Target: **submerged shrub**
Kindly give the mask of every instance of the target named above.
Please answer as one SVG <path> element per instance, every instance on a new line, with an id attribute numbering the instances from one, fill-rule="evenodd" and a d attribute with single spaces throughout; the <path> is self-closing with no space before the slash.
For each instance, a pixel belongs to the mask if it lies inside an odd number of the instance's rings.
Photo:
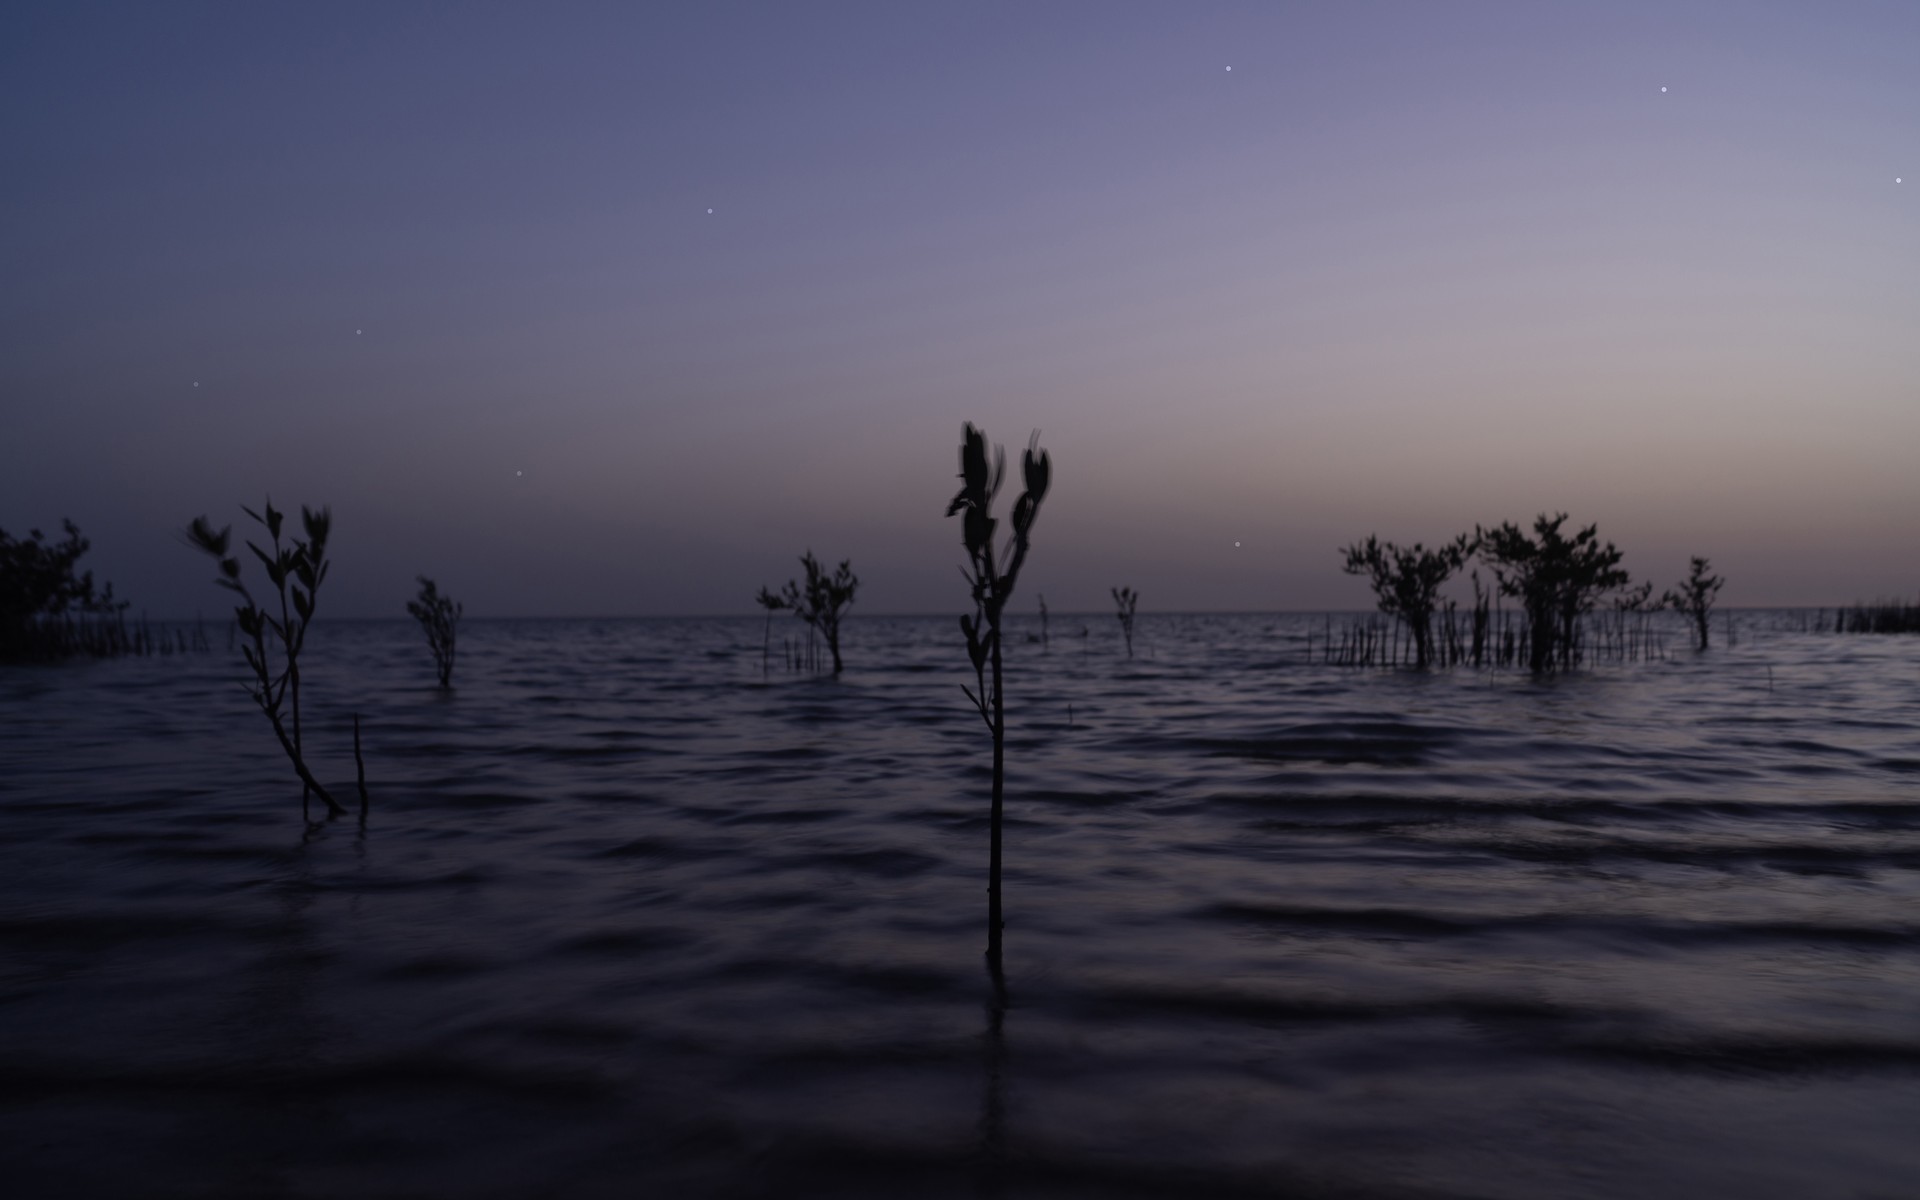
<path id="1" fill-rule="evenodd" d="M 969 566 L 962 571 L 969 584 L 974 612 L 959 619 L 979 690 L 963 688 L 991 732 L 993 747 L 988 898 L 988 961 L 998 980 L 1002 953 L 1002 903 L 1001 899 L 1005 729 L 1001 627 L 1002 615 L 1028 554 L 1030 531 L 1050 482 L 1050 457 L 1039 446 L 1036 430 L 1023 457 L 1024 491 L 1014 505 L 1012 542 L 996 548 L 997 519 L 991 516 L 991 505 L 1005 477 L 1005 454 L 995 446 L 990 466 L 984 435 L 969 423 L 965 427 L 960 451 L 962 487 L 949 506 L 946 516 L 961 515 Z"/>
<path id="2" fill-rule="evenodd" d="M 1576 665 L 1580 616 L 1593 608 L 1603 594 L 1629 584 L 1629 574 L 1618 566 L 1623 554 L 1611 543 L 1599 543 L 1596 526 L 1589 525 L 1570 538 L 1560 533 L 1568 514 L 1540 515 L 1535 520 L 1531 537 L 1510 521 L 1491 530 L 1479 529 L 1476 540 L 1481 558 L 1492 568 L 1502 593 L 1520 598 L 1528 623 L 1530 669 L 1537 672 Z"/>
<path id="3" fill-rule="evenodd" d="M 318 795 L 332 817 L 346 811 L 312 775 L 304 757 L 301 727 L 299 658 L 314 612 L 318 590 L 328 571 L 325 553 L 330 530 L 330 511 L 324 507 L 317 513 L 301 506 L 302 528 L 306 536 L 281 543 L 284 515 L 267 502 L 263 515 L 243 506 L 243 512 L 268 531 L 272 553 L 249 541 L 245 545 L 263 565 L 277 596 L 278 616 L 256 601 L 243 580 L 239 558 L 229 555 L 231 526 L 214 531 L 205 515 L 194 518 L 186 532 L 187 543 L 217 559 L 220 568 L 215 584 L 236 594 L 243 601 L 235 609 L 235 620 L 244 638 L 242 653 L 254 675 L 247 691 L 268 720 L 303 785 L 303 811 L 308 793 Z"/>
<path id="4" fill-rule="evenodd" d="M 1366 541 L 1343 548 L 1345 574 L 1368 576 L 1380 612 L 1400 619 L 1407 627 L 1414 643 L 1416 667 L 1426 668 L 1433 659 L 1432 619 L 1439 603 L 1439 589 L 1460 569 L 1474 549 L 1474 541 L 1465 534 L 1431 551 L 1418 542 L 1408 550 L 1370 535 Z M 1477 630 L 1484 636 L 1484 613 L 1476 607 Z"/>
<path id="5" fill-rule="evenodd" d="M 407 603 L 407 611 L 423 628 L 435 661 L 440 688 L 450 689 L 455 658 L 457 626 L 464 607 L 438 592 L 435 581 L 419 575 L 420 590 L 416 599 Z"/>
<path id="6" fill-rule="evenodd" d="M 756 600 L 770 613 L 782 609 L 790 610 L 825 639 L 832 658 L 834 675 L 841 675 L 843 667 L 840 649 L 840 622 L 854 599 L 859 579 L 850 571 L 850 560 L 842 560 L 833 576 L 828 576 L 810 550 L 800 558 L 806 574 L 805 588 L 791 579 L 780 594 L 776 594 L 763 587 Z"/>

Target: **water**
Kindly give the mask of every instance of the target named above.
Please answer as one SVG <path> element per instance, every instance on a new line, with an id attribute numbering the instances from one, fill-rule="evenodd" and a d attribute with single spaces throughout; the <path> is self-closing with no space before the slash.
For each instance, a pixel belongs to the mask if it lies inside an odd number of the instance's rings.
<path id="1" fill-rule="evenodd" d="M 1901 1197 L 1920 1186 L 1920 639 L 1802 634 L 1798 614 L 1742 614 L 1739 644 L 1540 681 L 1512 672 L 1355 670 L 1307 662 L 1308 617 L 1141 617 L 1137 658 L 1125 659 L 1111 617 L 1055 618 L 1052 646 L 1009 645 L 1008 1008 L 997 1022 L 982 962 L 989 738 L 959 689 L 970 676 L 951 620 L 854 619 L 840 681 L 785 672 L 778 639 L 763 679 L 761 621 L 468 622 L 453 696 L 436 693 L 424 640 L 407 622 L 320 625 L 311 654 L 307 738 L 319 775 L 353 804 L 350 712 L 362 713 L 373 815 L 302 832 L 298 788 L 224 651 L 0 672 L 0 1190 L 11 1196 L 782 1196 Z"/>

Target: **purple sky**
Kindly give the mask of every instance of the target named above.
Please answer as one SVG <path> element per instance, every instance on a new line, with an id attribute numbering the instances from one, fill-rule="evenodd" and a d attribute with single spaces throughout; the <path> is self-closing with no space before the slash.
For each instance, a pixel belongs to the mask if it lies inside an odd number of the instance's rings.
<path id="1" fill-rule="evenodd" d="M 321 613 L 401 616 L 416 573 L 431 574 L 475 616 L 755 612 L 754 591 L 792 576 L 801 549 L 855 561 L 864 613 L 964 609 L 958 522 L 944 520 L 964 420 L 1015 450 L 1037 426 L 1056 466 L 1017 608 L 1105 609 L 1110 585 L 1135 585 L 1145 610 L 1365 607 L 1365 584 L 1340 573 L 1338 547 L 1372 533 L 1404 543 L 1559 509 L 1620 545 L 1635 576 L 1673 584 L 1692 553 L 1712 556 L 1732 605 L 1845 603 L 1920 586 L 1920 3 L 1127 3 L 1086 4 L 9 4 L 0 27 L 0 525 L 17 534 L 71 515 L 94 540 L 89 565 L 156 616 L 225 611 L 207 563 L 174 540 L 195 513 L 241 522 L 239 503 L 331 504 L 336 561 Z"/>

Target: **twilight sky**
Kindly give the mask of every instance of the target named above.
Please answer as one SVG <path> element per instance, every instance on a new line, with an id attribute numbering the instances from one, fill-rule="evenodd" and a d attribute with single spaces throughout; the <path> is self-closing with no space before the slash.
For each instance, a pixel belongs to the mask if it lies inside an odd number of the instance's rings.
<path id="1" fill-rule="evenodd" d="M 1015 451 L 1038 426 L 1056 466 L 1016 608 L 1104 609 L 1109 585 L 1135 585 L 1145 610 L 1366 607 L 1365 584 L 1340 573 L 1337 547 L 1372 533 L 1405 543 L 1560 509 L 1619 544 L 1634 575 L 1673 584 L 1692 553 L 1712 556 L 1732 605 L 1841 603 L 1920 587 L 1920 5 L 1909 1 L 1101 3 L 8 4 L 0 24 L 0 526 L 15 534 L 71 516 L 94 541 L 87 563 L 154 616 L 224 613 L 210 564 L 174 538 L 195 513 L 243 524 L 239 503 L 331 504 L 336 548 L 321 614 L 401 616 L 416 573 L 431 574 L 475 616 L 755 612 L 754 591 L 794 575 L 802 548 L 855 562 L 862 613 L 961 611 L 959 524 L 944 519 L 966 419 Z"/>

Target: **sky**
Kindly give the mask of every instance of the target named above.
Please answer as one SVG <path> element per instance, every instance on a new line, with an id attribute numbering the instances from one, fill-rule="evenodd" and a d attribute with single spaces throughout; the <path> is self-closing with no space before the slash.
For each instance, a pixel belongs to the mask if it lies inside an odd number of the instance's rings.
<path id="1" fill-rule="evenodd" d="M 177 537 L 195 514 L 246 526 L 240 504 L 330 505 L 334 561 L 320 615 L 399 616 L 423 573 L 477 616 L 747 614 L 807 548 L 861 576 L 857 614 L 966 610 L 959 521 L 944 519 L 966 421 L 1016 453 L 1037 428 L 1055 467 L 1015 606 L 1100 612 L 1113 585 L 1137 588 L 1143 611 L 1366 608 L 1365 582 L 1341 573 L 1339 547 L 1372 535 L 1405 544 L 1561 510 L 1618 544 L 1633 575 L 1669 587 L 1701 553 L 1727 578 L 1724 605 L 1833 605 L 1920 589 L 1920 3 L 1726 2 L 821 3 L 8 4 L 0 15 L 0 526 L 17 535 L 73 518 L 94 543 L 85 563 L 154 617 L 225 612 L 207 561 Z"/>

